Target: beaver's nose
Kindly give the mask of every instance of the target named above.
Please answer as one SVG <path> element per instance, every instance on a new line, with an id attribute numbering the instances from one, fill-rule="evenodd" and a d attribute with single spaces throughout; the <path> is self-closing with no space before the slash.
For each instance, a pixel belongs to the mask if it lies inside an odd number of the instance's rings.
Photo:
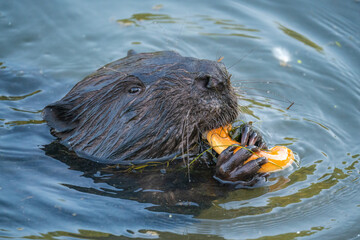
<path id="1" fill-rule="evenodd" d="M 195 78 L 195 82 L 198 87 L 206 89 L 219 91 L 223 91 L 225 86 L 224 83 L 224 81 L 218 78 L 215 78 L 208 74 L 202 74 L 204 75 L 199 75 L 199 76 Z"/>

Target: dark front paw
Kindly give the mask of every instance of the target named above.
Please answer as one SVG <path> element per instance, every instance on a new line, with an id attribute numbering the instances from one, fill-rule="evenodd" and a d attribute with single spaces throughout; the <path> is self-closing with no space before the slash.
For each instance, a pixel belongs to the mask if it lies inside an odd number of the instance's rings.
<path id="1" fill-rule="evenodd" d="M 243 124 L 243 125 L 236 129 L 234 135 L 234 139 L 239 142 L 242 146 L 256 146 L 260 149 L 267 149 L 267 146 L 261 134 L 252 128 L 251 125 L 247 124 Z"/>
<path id="2" fill-rule="evenodd" d="M 230 146 L 219 155 L 216 166 L 216 171 L 215 178 L 223 183 L 228 182 L 237 183 L 241 183 L 242 185 L 251 186 L 255 184 L 260 180 L 267 176 L 262 173 L 258 172 L 262 165 L 269 161 L 263 157 L 252 160 L 246 163 L 244 163 L 253 153 L 258 151 L 259 147 L 253 145 L 248 147 L 243 147 L 235 153 L 234 152 L 235 149 L 239 148 L 239 146 Z"/>

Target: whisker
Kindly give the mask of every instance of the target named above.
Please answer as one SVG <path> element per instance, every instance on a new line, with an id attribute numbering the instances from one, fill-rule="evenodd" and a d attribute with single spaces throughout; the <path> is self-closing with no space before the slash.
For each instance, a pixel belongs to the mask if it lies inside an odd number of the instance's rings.
<path id="1" fill-rule="evenodd" d="M 235 80 L 236 83 L 245 84 L 260 84 L 258 83 L 269 85 L 280 85 L 287 86 L 291 88 L 291 87 L 293 88 L 295 87 L 290 86 L 286 83 L 279 81 L 270 81 L 264 80 L 252 79 L 248 79 L 244 80 L 240 79 L 239 80 Z"/>
<path id="2" fill-rule="evenodd" d="M 253 48 L 255 49 L 252 49 L 237 61 L 229 67 L 226 69 L 229 69 L 241 62 L 242 60 L 253 52 L 255 52 L 253 51 L 257 49 L 258 48 Z"/>
<path id="3" fill-rule="evenodd" d="M 277 94 L 276 93 L 269 90 L 265 90 L 257 88 L 246 88 L 245 89 L 254 90 L 265 93 L 269 95 L 273 95 L 276 97 L 271 96 L 267 96 L 249 92 L 245 92 L 244 90 L 244 94 L 249 95 L 256 96 L 260 96 L 266 98 L 267 98 L 281 102 L 290 103 L 294 102 L 288 99 L 284 96 Z M 277 97 L 279 98 L 274 98 Z M 280 99 L 281 98 L 283 99 Z"/>
<path id="4" fill-rule="evenodd" d="M 183 124 L 181 125 L 183 125 L 181 130 L 182 132 L 181 144 L 181 148 L 182 154 L 183 164 L 186 165 L 185 156 L 184 146 L 184 142 L 185 138 L 184 139 L 185 130 L 185 126 L 186 118 L 184 118 Z"/>
<path id="5" fill-rule="evenodd" d="M 186 117 L 187 121 L 186 122 L 186 139 L 187 155 L 187 165 L 188 177 L 188 181 L 191 182 L 190 173 L 190 167 L 189 162 L 190 164 L 189 153 L 190 149 L 189 144 L 189 118 L 191 110 L 191 108 L 188 112 L 188 113 Z"/>
<path id="6" fill-rule="evenodd" d="M 303 106 L 300 104 L 298 104 L 294 102 L 289 102 L 274 98 L 268 97 L 261 95 L 252 94 L 248 94 L 246 95 L 250 95 L 262 98 L 263 99 L 267 99 L 276 101 L 285 103 L 287 104 L 286 106 L 278 104 L 275 103 L 271 101 L 267 101 L 266 105 L 267 104 L 270 104 L 279 108 L 279 109 L 288 110 L 294 105 L 297 104 L 295 105 Z M 242 101 L 252 102 L 255 101 L 264 101 L 262 100 L 258 100 L 250 98 L 240 97 L 238 98 Z"/>
<path id="7" fill-rule="evenodd" d="M 285 103 L 289 103 L 290 105 L 291 101 L 287 101 L 283 100 L 268 96 L 266 96 L 259 94 L 248 93 L 245 95 L 250 96 L 254 96 L 263 98 L 272 100 Z M 238 98 L 241 100 L 254 100 L 240 95 L 238 95 Z"/>
<path id="8" fill-rule="evenodd" d="M 190 150 L 189 143 L 189 137 L 188 124 L 187 126 L 187 137 L 186 141 L 187 145 L 187 165 L 188 177 L 188 181 L 191 182 L 190 171 L 190 167 L 189 162 L 190 164 L 189 153 L 189 148 Z"/>

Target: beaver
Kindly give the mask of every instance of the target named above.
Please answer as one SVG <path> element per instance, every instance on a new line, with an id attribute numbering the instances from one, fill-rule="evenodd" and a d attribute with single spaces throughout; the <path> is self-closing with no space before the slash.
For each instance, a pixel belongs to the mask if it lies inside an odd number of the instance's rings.
<path id="1" fill-rule="evenodd" d="M 180 155 L 198 153 L 203 134 L 212 129 L 227 125 L 235 120 L 238 115 L 238 107 L 237 98 L 230 81 L 231 76 L 222 62 L 182 56 L 174 51 L 167 51 L 144 53 L 136 53 L 130 50 L 127 56 L 104 66 L 78 83 L 60 100 L 45 107 L 43 111 L 43 117 L 51 128 L 51 133 L 60 139 L 61 143 L 70 149 L 75 151 L 78 156 L 101 163 L 112 164 L 134 164 L 145 163 L 149 161 L 165 161 Z M 234 147 L 230 147 L 218 157 L 216 176 L 219 180 L 227 181 L 250 180 L 258 176 L 257 171 L 267 160 L 262 158 L 254 160 L 243 166 L 242 162 L 252 155 L 247 151 L 239 151 L 234 154 Z M 257 151 L 260 146 L 265 147 L 261 135 L 255 133 L 251 128 L 246 127 L 240 143 L 244 145 L 250 143 L 258 146 L 250 146 L 251 151 Z"/>

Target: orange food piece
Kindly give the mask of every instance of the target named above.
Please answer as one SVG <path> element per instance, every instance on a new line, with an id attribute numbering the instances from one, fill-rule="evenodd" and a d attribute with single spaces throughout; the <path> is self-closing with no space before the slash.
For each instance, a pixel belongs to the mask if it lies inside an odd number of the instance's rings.
<path id="1" fill-rule="evenodd" d="M 266 157 L 269 162 L 265 164 L 260 168 L 259 172 L 273 172 L 281 170 L 291 165 L 294 160 L 294 156 L 292 150 L 284 146 L 276 146 L 268 150 L 262 150 L 255 153 L 244 163 L 256 159 L 260 157 Z M 231 129 L 231 125 L 227 125 L 229 126 L 222 127 L 209 131 L 207 135 L 207 139 L 211 147 L 219 154 L 227 148 L 232 145 L 236 144 L 241 145 L 229 136 L 229 132 Z M 242 147 L 238 147 L 234 152 L 238 151 Z"/>

